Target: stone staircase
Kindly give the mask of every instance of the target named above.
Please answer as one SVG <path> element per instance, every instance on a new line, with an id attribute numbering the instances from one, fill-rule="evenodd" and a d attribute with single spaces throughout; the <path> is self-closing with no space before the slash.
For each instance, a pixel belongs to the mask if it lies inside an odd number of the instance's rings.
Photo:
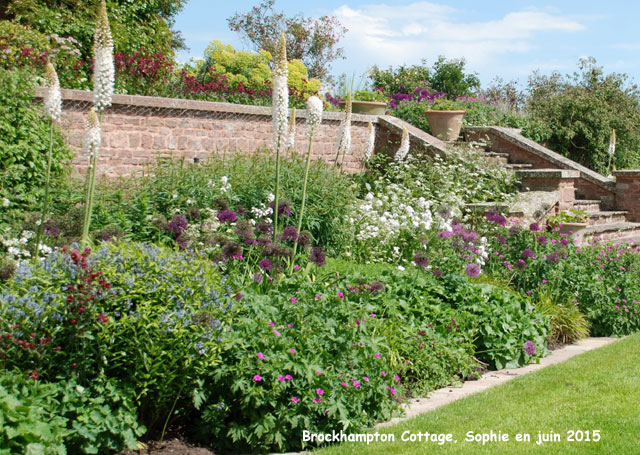
<path id="1" fill-rule="evenodd" d="M 552 153 L 549 157 L 543 156 L 548 150 L 541 146 L 539 150 L 532 150 L 531 159 L 527 160 L 529 150 L 516 140 L 512 151 L 507 138 L 499 137 L 499 147 L 493 147 L 492 141 L 481 138 L 471 129 L 473 134 L 466 134 L 466 144 L 485 157 L 489 161 L 500 165 L 515 172 L 518 178 L 523 184 L 520 190 L 526 192 L 531 190 L 554 191 L 558 193 L 555 204 L 551 208 L 546 207 L 548 216 L 572 209 L 587 213 L 586 227 L 577 227 L 574 235 L 578 244 L 589 244 L 605 242 L 612 242 L 618 244 L 640 244 L 640 223 L 629 221 L 625 210 L 616 210 L 608 191 L 613 187 L 608 179 L 591 171 L 586 173 L 581 166 L 563 157 L 556 159 L 559 155 Z M 516 139 L 523 138 L 514 132 Z"/>

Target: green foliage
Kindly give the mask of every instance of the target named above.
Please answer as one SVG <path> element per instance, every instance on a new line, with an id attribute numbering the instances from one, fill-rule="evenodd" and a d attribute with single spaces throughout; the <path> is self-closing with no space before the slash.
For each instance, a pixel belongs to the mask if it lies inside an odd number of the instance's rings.
<path id="1" fill-rule="evenodd" d="M 582 59 L 579 66 L 580 72 L 565 76 L 556 73 L 548 77 L 536 73 L 530 78 L 529 87 L 530 94 L 527 109 L 533 123 L 523 129 L 523 134 L 546 145 L 553 150 L 567 157 L 601 173 L 608 173 L 610 156 L 608 150 L 612 129 L 616 130 L 617 142 L 614 163 L 618 168 L 636 168 L 640 163 L 637 152 L 640 147 L 640 114 L 639 93 L 635 84 L 631 84 L 626 75 L 613 73 L 605 75 L 601 67 L 597 67 L 594 59 Z"/>
<path id="2" fill-rule="evenodd" d="M 132 53 L 136 51 L 144 51 L 151 54 L 159 53 L 172 56 L 175 49 L 180 48 L 179 37 L 171 29 L 172 22 L 184 5 L 183 0 L 144 0 L 146 1 L 108 2 L 107 9 L 114 39 L 115 52 Z M 64 38 L 71 37 L 77 41 L 82 54 L 82 60 L 88 62 L 92 59 L 93 40 L 98 0 L 82 2 L 50 2 L 39 0 L 10 0 L 7 5 L 0 8 L 6 9 L 5 13 L 12 21 L 31 28 L 45 35 L 57 35 Z M 88 65 L 83 68 L 86 77 L 90 80 L 90 69 Z"/>
<path id="3" fill-rule="evenodd" d="M 37 200 L 38 191 L 43 187 L 46 176 L 46 158 L 48 150 L 50 129 L 49 122 L 41 113 L 39 108 L 33 104 L 32 94 L 35 84 L 34 78 L 24 70 L 11 71 L 0 69 L 0 85 L 4 88 L 0 92 L 0 198 L 7 198 L 9 202 L 9 210 L 1 210 L 0 223 L 9 221 L 5 216 L 10 216 L 15 220 L 24 208 L 34 207 Z M 58 128 L 54 125 L 54 141 L 52 171 L 53 184 L 67 173 L 67 167 L 71 154 Z"/>
<path id="4" fill-rule="evenodd" d="M 224 293 L 219 275 L 207 259 L 174 252 L 154 246 L 111 242 L 89 257 L 89 252 L 53 253 L 37 266 L 23 264 L 0 297 L 0 309 L 3 338 L 1 344 L 8 357 L 1 361 L 4 368 L 28 369 L 44 379 L 76 378 L 80 385 L 93 387 L 103 382 L 102 378 L 117 380 L 132 389 L 142 421 L 151 426 L 169 415 L 170 409 L 176 401 L 190 403 L 190 394 L 196 386 L 199 377 L 218 363 L 220 349 L 218 335 L 228 317 L 229 300 Z"/>
<path id="5" fill-rule="evenodd" d="M 551 332 L 549 338 L 552 343 L 556 343 L 569 344 L 588 336 L 590 327 L 585 315 L 579 310 L 575 304 L 560 304 L 555 302 L 547 295 L 541 294 L 536 305 L 536 310 L 549 318 L 551 326 Z"/>
<path id="6" fill-rule="evenodd" d="M 0 453 L 51 454 L 82 453 L 90 454 L 111 453 L 125 449 L 135 449 L 137 445 L 136 437 L 142 435 L 145 429 L 137 423 L 136 414 L 131 395 L 109 383 L 88 389 L 77 384 L 74 380 L 51 383 L 43 382 L 15 371 L 3 370 L 0 376 Z"/>
<path id="7" fill-rule="evenodd" d="M 465 73 L 465 67 L 466 63 L 464 59 L 456 60 L 448 60 L 441 55 L 430 69 L 427 65 L 426 60 L 422 60 L 421 65 L 401 66 L 384 70 L 374 66 L 370 72 L 372 86 L 380 89 L 389 95 L 398 93 L 411 94 L 418 90 L 427 89 L 431 91 L 444 93 L 446 96 L 454 99 L 463 96 L 470 96 L 478 91 L 480 82 L 476 74 Z"/>
<path id="8" fill-rule="evenodd" d="M 322 16 L 318 18 L 305 17 L 302 13 L 287 18 L 283 13 L 274 11 L 275 0 L 263 0 L 258 6 L 254 7 L 245 14 L 238 13 L 227 19 L 230 29 L 237 32 L 257 50 L 264 50 L 273 55 L 276 49 L 277 41 L 281 31 L 285 32 L 287 48 L 287 56 L 289 60 L 300 60 L 309 70 L 309 74 L 311 78 L 326 79 L 330 67 L 330 62 L 343 58 L 343 49 L 337 47 L 337 43 L 346 33 L 347 29 L 341 25 L 335 16 Z"/>

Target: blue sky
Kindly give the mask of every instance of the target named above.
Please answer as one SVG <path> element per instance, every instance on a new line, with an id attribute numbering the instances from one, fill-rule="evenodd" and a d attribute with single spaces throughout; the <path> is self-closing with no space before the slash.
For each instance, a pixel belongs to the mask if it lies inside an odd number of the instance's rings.
<path id="1" fill-rule="evenodd" d="M 332 73 L 360 74 L 374 64 L 384 68 L 394 65 L 419 63 L 424 58 L 430 65 L 440 55 L 450 58 L 466 58 L 468 70 L 478 73 L 483 84 L 488 84 L 496 75 L 506 81 L 518 79 L 523 87 L 530 72 L 537 69 L 546 74 L 555 71 L 569 73 L 576 70 L 579 57 L 593 56 L 606 72 L 628 73 L 635 82 L 640 82 L 640 35 L 637 23 L 640 16 L 640 3 L 616 0 L 600 1 L 522 1 L 514 0 L 481 1 L 477 0 L 441 1 L 339 0 L 311 1 L 277 0 L 275 8 L 291 15 L 301 12 L 307 16 L 336 15 L 349 30 L 339 45 L 344 46 L 346 59 L 332 63 Z M 225 20 L 236 12 L 248 12 L 259 0 L 212 1 L 188 0 L 186 6 L 177 18 L 175 28 L 182 32 L 190 51 L 179 54 L 181 60 L 201 57 L 208 43 L 215 39 L 232 44 L 238 49 L 249 49 L 238 34 L 229 30 Z"/>

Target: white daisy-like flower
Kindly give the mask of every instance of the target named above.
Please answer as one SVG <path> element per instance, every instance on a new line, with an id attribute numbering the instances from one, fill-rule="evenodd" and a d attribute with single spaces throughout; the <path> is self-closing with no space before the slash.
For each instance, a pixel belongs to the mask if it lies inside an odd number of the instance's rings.
<path id="1" fill-rule="evenodd" d="M 410 143 L 406 127 L 403 127 L 401 143 L 399 148 L 395 156 L 396 161 L 400 162 L 404 161 L 408 154 L 409 153 Z"/>
<path id="2" fill-rule="evenodd" d="M 100 111 L 111 105 L 115 79 L 115 72 L 113 56 L 113 41 L 107 15 L 105 0 L 100 3 L 94 38 L 94 69 L 93 74 L 94 102 L 96 109 Z"/>
<path id="3" fill-rule="evenodd" d="M 323 114 L 323 102 L 317 96 L 312 96 L 307 99 L 306 105 L 307 113 L 307 134 L 312 135 L 317 129 L 321 123 Z"/>
<path id="4" fill-rule="evenodd" d="M 54 67 L 49 61 L 46 66 L 46 74 L 45 79 L 48 90 L 44 100 L 43 108 L 45 115 L 55 121 L 59 121 L 61 116 L 62 106 L 62 96 L 58 77 Z"/>

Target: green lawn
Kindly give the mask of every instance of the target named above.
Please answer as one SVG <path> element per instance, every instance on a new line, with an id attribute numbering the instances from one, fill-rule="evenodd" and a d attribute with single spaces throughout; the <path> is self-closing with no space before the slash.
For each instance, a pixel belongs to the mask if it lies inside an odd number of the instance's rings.
<path id="1" fill-rule="evenodd" d="M 395 443 L 345 443 L 316 451 L 322 454 L 359 454 L 363 453 L 390 454 L 408 453 L 415 454 L 462 454 L 466 455 L 485 454 L 568 454 L 627 455 L 640 453 L 640 333 L 625 339 L 573 358 L 568 361 L 513 380 L 508 383 L 460 400 L 398 425 L 379 431 L 395 435 Z M 407 431 L 414 434 L 427 432 L 438 434 L 451 433 L 455 442 L 439 445 L 435 442 L 401 442 L 401 435 Z M 492 431 L 510 435 L 509 442 L 465 442 L 466 432 L 487 433 Z M 600 431 L 599 442 L 567 442 L 569 430 L 581 430 L 586 440 L 586 432 Z M 546 433 L 553 431 L 559 435 L 561 441 L 536 445 L 539 431 Z M 530 433 L 532 442 L 515 442 L 517 433 Z"/>

